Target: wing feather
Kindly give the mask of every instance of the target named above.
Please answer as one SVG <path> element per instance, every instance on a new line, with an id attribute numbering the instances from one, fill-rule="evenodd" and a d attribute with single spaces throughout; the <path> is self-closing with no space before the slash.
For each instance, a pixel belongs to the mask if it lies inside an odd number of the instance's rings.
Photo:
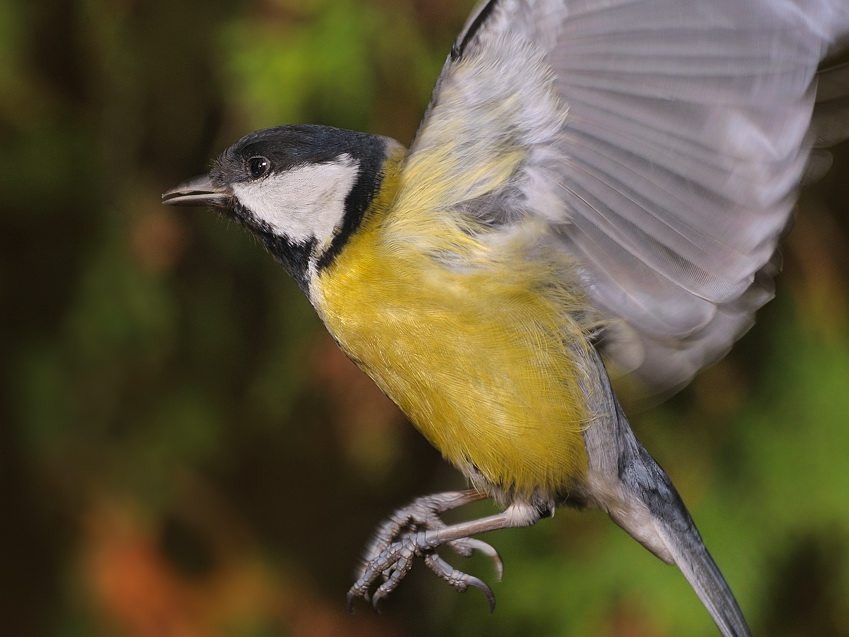
<path id="1" fill-rule="evenodd" d="M 810 151 L 849 137 L 849 70 L 842 67 L 819 75 L 823 89 L 817 99 L 817 68 L 828 51 L 849 35 L 849 3 L 843 0 L 489 0 L 474 12 L 448 59 L 408 159 L 411 177 L 400 198 L 417 187 L 414 167 L 437 149 L 451 148 L 451 161 L 432 160 L 428 167 L 462 184 L 479 205 L 466 204 L 470 214 L 480 215 L 481 201 L 502 208 L 490 217 L 507 221 L 529 213 L 545 219 L 579 264 L 590 300 L 611 322 L 601 346 L 607 355 L 660 390 L 679 387 L 701 368 L 719 358 L 753 322 L 753 313 L 771 297 L 778 239 L 788 224 L 795 195 L 810 160 L 809 176 L 822 172 L 828 166 L 828 154 Z M 439 205 L 464 206 L 455 188 Z M 821 102 L 812 126 L 815 98 Z M 522 161 L 507 161 L 521 151 Z M 502 171 L 495 178 L 490 163 Z"/>

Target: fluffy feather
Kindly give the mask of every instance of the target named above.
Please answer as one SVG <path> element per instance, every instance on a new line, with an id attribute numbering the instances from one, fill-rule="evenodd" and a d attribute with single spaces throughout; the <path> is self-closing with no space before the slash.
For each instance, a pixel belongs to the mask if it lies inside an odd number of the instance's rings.
<path id="1" fill-rule="evenodd" d="M 333 265 L 320 273 L 312 288 L 314 305 L 341 346 L 402 409 L 431 443 L 485 492 L 528 500 L 538 491 L 552 497 L 563 496 L 585 475 L 587 462 L 581 433 L 597 415 L 588 411 L 587 391 L 592 392 L 584 361 L 589 361 L 586 329 L 574 319 L 588 310 L 566 253 L 553 242 L 546 246 L 542 238 L 549 235 L 547 225 L 531 217 L 498 232 L 455 211 L 443 210 L 416 224 L 396 223 L 397 207 L 385 218 L 381 207 L 393 198 L 393 188 L 403 189 L 403 174 L 385 177 L 380 200 Z M 564 339 L 564 329 L 574 333 Z"/>
<path id="2" fill-rule="evenodd" d="M 519 185 L 526 198 L 508 196 L 502 219 L 529 212 L 549 222 L 580 266 L 589 300 L 611 320 L 603 345 L 605 353 L 659 390 L 682 387 L 701 368 L 719 358 L 753 322 L 753 313 L 771 297 L 777 240 L 788 224 L 796 189 L 804 175 L 813 138 L 826 142 L 845 137 L 846 102 L 831 102 L 833 113 L 808 132 L 816 91 L 815 72 L 827 49 L 849 32 L 849 4 L 842 0 L 498 0 L 481 5 L 484 22 L 473 13 L 441 75 L 428 113 L 412 148 L 411 167 L 456 132 L 487 131 L 489 149 L 521 139 L 532 151 L 509 186 Z M 482 189 L 498 199 L 474 168 L 480 156 L 475 148 L 454 148 L 453 176 L 469 190 Z M 828 166 L 828 156 L 817 153 L 807 177 L 816 176 Z M 508 101 L 521 100 L 523 109 L 495 108 Z"/>

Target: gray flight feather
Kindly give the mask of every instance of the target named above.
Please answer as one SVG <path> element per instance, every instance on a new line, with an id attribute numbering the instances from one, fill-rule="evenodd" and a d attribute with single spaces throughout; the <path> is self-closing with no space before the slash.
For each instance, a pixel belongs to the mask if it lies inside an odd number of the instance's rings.
<path id="1" fill-rule="evenodd" d="M 529 212 L 545 219 L 578 262 L 589 299 L 611 323 L 600 346 L 606 356 L 662 391 L 684 386 L 698 370 L 720 358 L 752 324 L 754 312 L 772 297 L 772 277 L 778 272 L 777 242 L 788 224 L 799 183 L 826 171 L 830 157 L 819 149 L 849 136 L 849 70 L 844 67 L 820 75 L 822 90 L 817 97 L 817 69 L 824 57 L 849 35 L 849 2 L 844 0 L 490 0 L 474 11 L 445 65 L 408 161 L 415 161 L 417 152 L 468 136 L 490 136 L 456 150 L 458 178 L 470 181 L 453 203 L 470 214 L 506 222 Z M 527 150 L 527 160 L 499 192 L 488 192 L 479 154 L 496 157 L 512 144 Z M 500 210 L 481 210 L 496 203 Z"/>

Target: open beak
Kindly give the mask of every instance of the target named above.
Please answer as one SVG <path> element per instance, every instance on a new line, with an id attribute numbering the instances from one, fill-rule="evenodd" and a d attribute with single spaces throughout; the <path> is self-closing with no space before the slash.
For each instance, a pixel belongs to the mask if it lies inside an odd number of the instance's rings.
<path id="1" fill-rule="evenodd" d="M 206 206 L 222 208 L 226 208 L 230 203 L 232 196 L 228 189 L 215 187 L 212 183 L 208 175 L 201 175 L 184 182 L 162 194 L 162 203 L 177 206 Z"/>

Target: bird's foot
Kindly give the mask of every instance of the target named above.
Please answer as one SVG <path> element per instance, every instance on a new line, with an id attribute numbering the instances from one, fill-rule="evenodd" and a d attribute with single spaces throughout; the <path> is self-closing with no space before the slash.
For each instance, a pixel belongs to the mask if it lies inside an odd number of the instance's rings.
<path id="1" fill-rule="evenodd" d="M 381 600 L 394 590 L 411 568 L 415 558 L 420 557 L 432 571 L 459 592 L 465 591 L 471 586 L 480 589 L 489 600 L 490 610 L 494 610 L 495 598 L 490 587 L 480 579 L 456 569 L 436 553 L 438 546 L 447 545 L 466 558 L 478 551 L 490 557 L 495 563 L 499 581 L 503 571 L 502 561 L 496 550 L 485 542 L 469 537 L 464 525 L 447 526 L 439 517 L 441 513 L 484 498 L 482 494 L 472 490 L 439 494 L 418 498 L 406 507 L 396 510 L 379 528 L 367 551 L 357 580 L 348 593 L 348 609 L 352 610 L 355 598 L 370 599 L 376 610 Z M 371 596 L 369 591 L 381 577 L 382 581 Z"/>

